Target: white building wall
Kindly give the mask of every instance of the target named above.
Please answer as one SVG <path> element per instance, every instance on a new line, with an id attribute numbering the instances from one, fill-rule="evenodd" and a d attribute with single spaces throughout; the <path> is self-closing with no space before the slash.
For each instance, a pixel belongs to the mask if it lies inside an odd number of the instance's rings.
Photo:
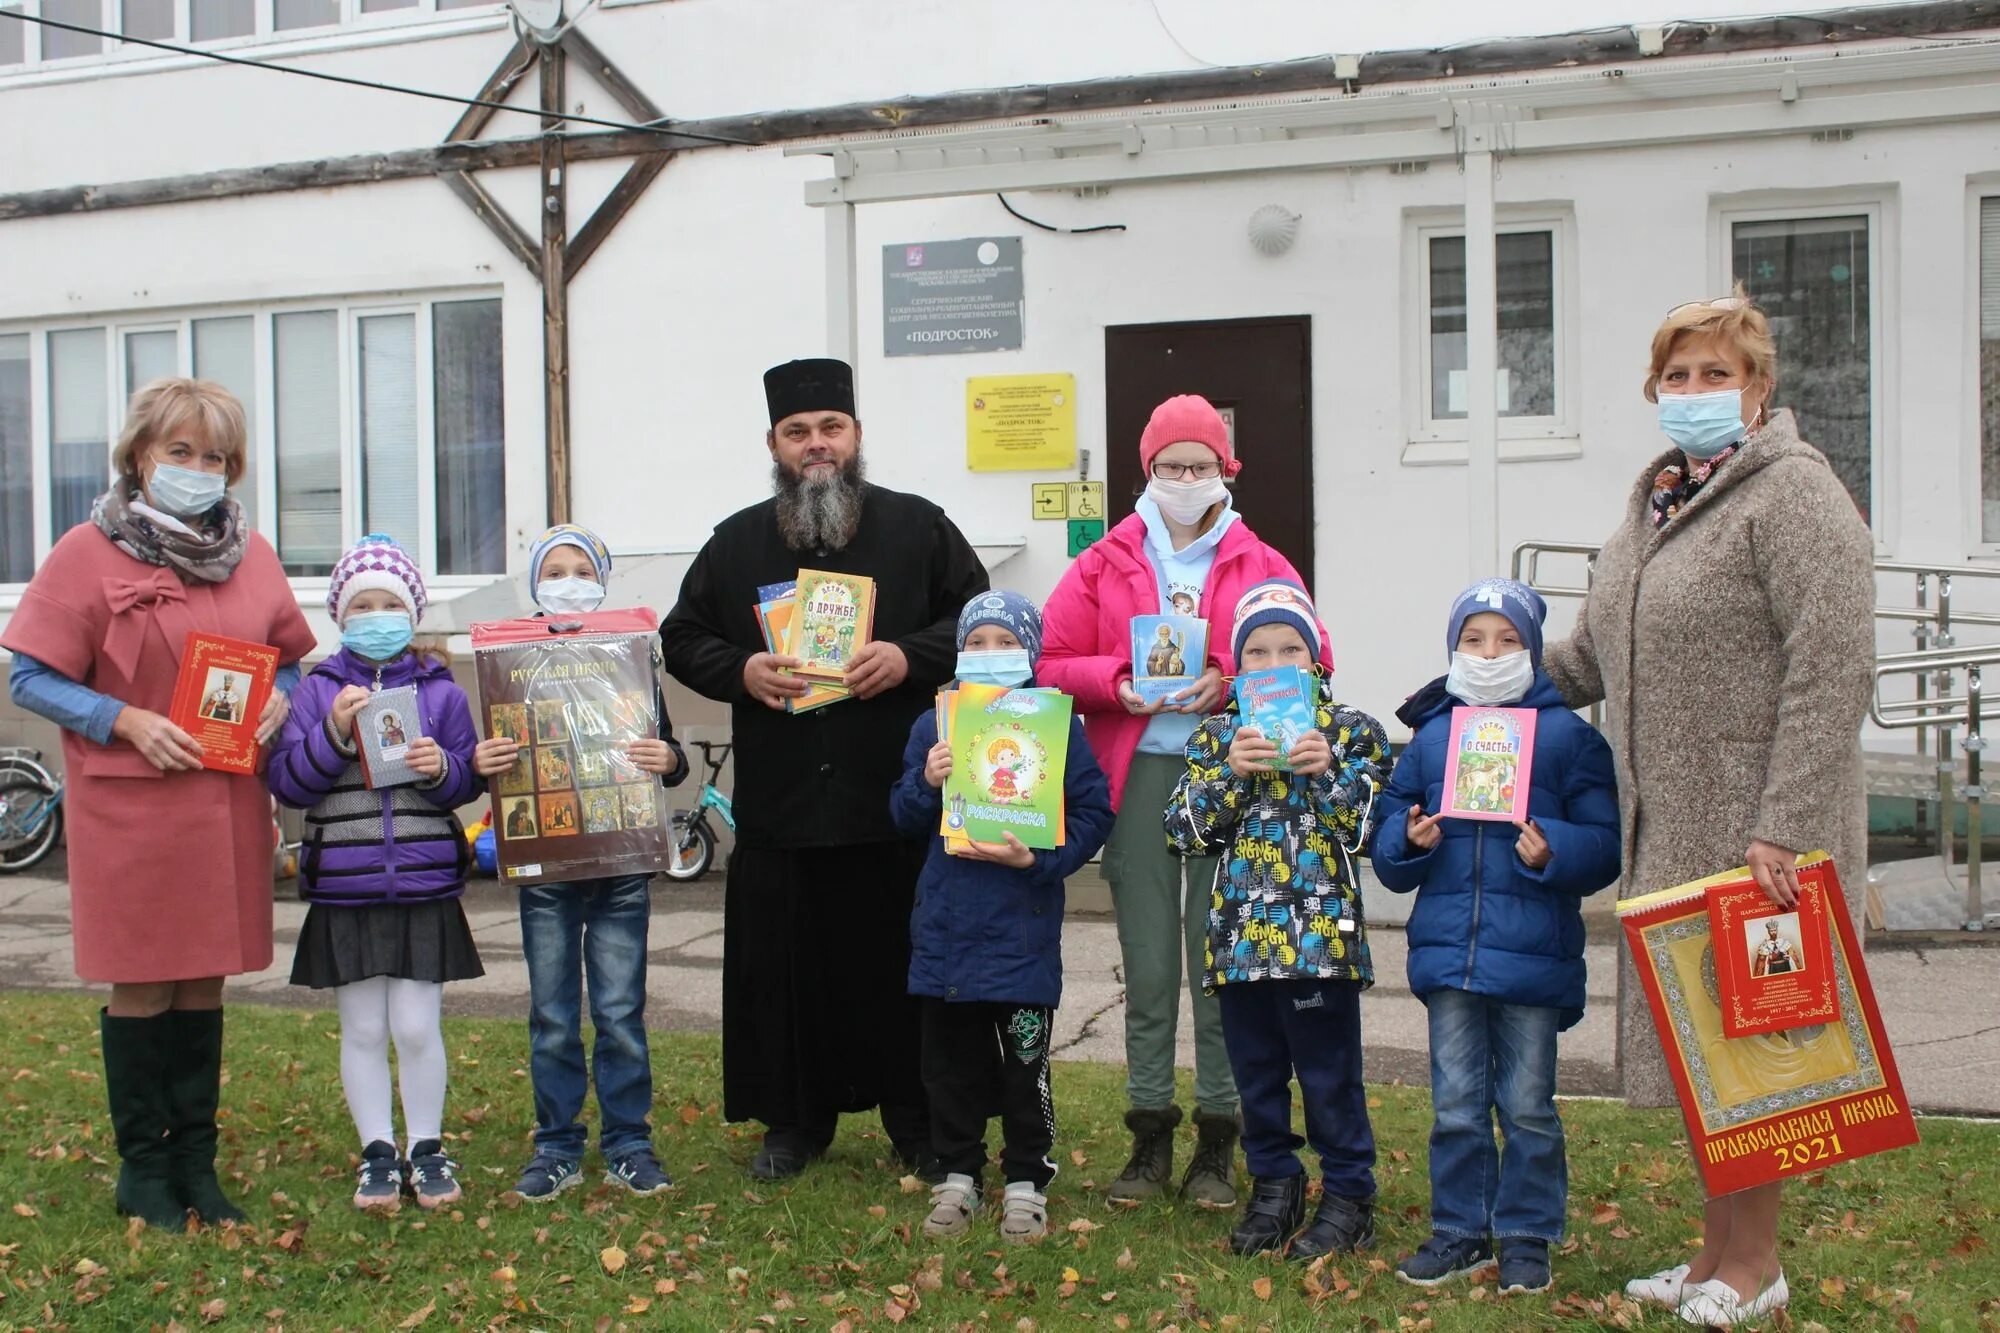
<path id="1" fill-rule="evenodd" d="M 976 543 L 1027 542 L 998 581 L 1041 596 L 1065 568 L 1063 525 L 1028 518 L 1028 482 L 1055 474 L 971 474 L 964 466 L 963 378 L 972 374 L 1067 371 L 1078 375 L 1080 441 L 1102 479 L 1107 451 L 1137 444 L 1104 439 L 1104 326 L 1299 313 L 1312 317 L 1317 589 L 1334 633 L 1343 693 L 1382 715 L 1443 663 L 1436 627 L 1467 570 L 1465 468 L 1406 465 L 1411 367 L 1421 316 L 1409 278 L 1412 213 L 1458 206 L 1462 179 L 1443 162 L 1418 175 L 1333 171 L 1124 187 L 1096 200 L 1049 192 L 1015 197 L 1023 211 L 1068 225 L 1126 222 L 1128 232 L 1073 238 L 1023 228 L 990 197 L 864 206 L 859 212 L 862 413 L 874 479 L 934 497 Z M 1833 205 L 1877 200 L 1884 220 L 1873 298 L 1883 306 L 1884 555 L 1958 562 L 1977 552 L 1975 377 L 1967 293 L 1977 285 L 1967 207 L 1970 183 L 2000 180 L 2000 132 L 1975 123 L 1859 132 L 1847 143 L 1765 139 L 1500 160 L 1499 209 L 1554 206 L 1573 213 L 1575 291 L 1560 316 L 1574 321 L 1579 376 L 1574 457 L 1501 466 L 1501 540 L 1602 538 L 1658 439 L 1639 389 L 1651 330 L 1672 304 L 1722 291 L 1729 261 L 1718 212 L 1753 192 L 1790 191 Z M 571 288 L 575 513 L 625 551 L 696 547 L 717 518 L 768 493 L 760 372 L 770 364 L 825 347 L 823 220 L 801 198 L 826 161 L 727 147 L 683 154 L 669 166 Z M 544 519 L 540 297 L 533 279 L 438 181 L 410 181 L 0 224 L 0 330 L 210 304 L 478 289 L 504 298 L 510 570 Z M 584 21 L 592 38 L 673 115 L 706 116 L 952 89 L 1190 67 L 1143 0 L 972 7 L 942 3 L 681 0 L 597 10 Z M 109 77 L 0 76 L 0 117 L 36 127 L 0 160 L 0 191 L 104 182 L 418 145 L 442 138 L 455 109 L 248 70 L 205 68 Z M 1023 235 L 1028 337 L 1020 352 L 888 359 L 881 354 L 880 246 L 966 236 Z M 461 35 L 297 56 L 316 67 L 462 92 L 474 91 L 508 45 L 497 24 Z M 1263 59 L 1329 50 L 1316 7 L 1265 8 Z M 1210 59 L 1249 59 L 1233 30 L 1187 3 L 1167 3 L 1179 40 Z M 1252 251 L 1243 224 L 1257 206 L 1275 201 L 1304 216 L 1297 246 L 1275 260 Z M 623 166 L 596 162 L 574 168 L 571 232 Z M 533 234 L 534 172 L 493 173 L 487 183 Z M 571 102 L 615 119 L 613 103 L 573 70 Z M 1580 24 L 1581 4 L 1551 4 L 1537 14 Z"/>

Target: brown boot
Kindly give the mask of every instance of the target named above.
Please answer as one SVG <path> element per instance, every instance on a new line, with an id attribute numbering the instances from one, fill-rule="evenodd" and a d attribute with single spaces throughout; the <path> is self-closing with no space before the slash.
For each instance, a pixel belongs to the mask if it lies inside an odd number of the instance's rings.
<path id="1" fill-rule="evenodd" d="M 1132 1157 L 1108 1192 L 1107 1201 L 1113 1205 L 1134 1206 L 1161 1193 L 1171 1177 L 1173 1162 L 1173 1134 L 1183 1118 L 1179 1107 L 1171 1105 L 1160 1109 L 1132 1109 L 1127 1112 L 1124 1121 L 1133 1134 Z"/>
<path id="2" fill-rule="evenodd" d="M 1241 1131 L 1236 1115 L 1210 1115 L 1197 1112 L 1195 1119 L 1198 1136 L 1197 1148 L 1180 1188 L 1180 1197 L 1201 1207 L 1215 1209 L 1233 1209 L 1238 1201 L 1235 1186 L 1235 1147 Z"/>

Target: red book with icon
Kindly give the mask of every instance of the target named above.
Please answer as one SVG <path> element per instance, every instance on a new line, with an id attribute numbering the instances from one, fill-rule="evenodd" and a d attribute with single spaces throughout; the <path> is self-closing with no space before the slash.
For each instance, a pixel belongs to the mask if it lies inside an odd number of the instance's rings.
<path id="1" fill-rule="evenodd" d="M 1835 1022 L 1841 1010 L 1832 963 L 1832 939 L 1827 914 L 1825 885 L 1818 876 L 1801 876 L 1798 903 L 1790 910 L 1772 901 L 1754 881 L 1713 886 L 1707 891 L 1720 1011 L 1726 1036 L 1735 1038 Z"/>
<path id="2" fill-rule="evenodd" d="M 271 691 L 279 664 L 276 647 L 192 630 L 186 638 L 168 719 L 202 745 L 202 768 L 244 774 L 256 773 L 261 752 L 255 734 Z"/>

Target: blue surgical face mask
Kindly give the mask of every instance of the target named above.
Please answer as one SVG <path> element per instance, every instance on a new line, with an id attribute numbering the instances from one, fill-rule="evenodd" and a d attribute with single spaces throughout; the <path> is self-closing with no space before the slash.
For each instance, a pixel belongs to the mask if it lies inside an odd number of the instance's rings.
<path id="1" fill-rule="evenodd" d="M 183 519 L 200 517 L 225 497 L 227 482 L 225 474 L 203 472 L 161 462 L 155 468 L 145 488 L 150 503 L 161 511 Z"/>
<path id="2" fill-rule="evenodd" d="M 535 601 L 544 611 L 558 615 L 587 613 L 594 611 L 605 600 L 606 590 L 602 585 L 594 581 L 574 576 L 542 580 L 535 587 Z"/>
<path id="3" fill-rule="evenodd" d="M 991 651 L 960 651 L 957 661 L 956 676 L 961 683 L 988 685 L 1006 688 L 1016 688 L 1027 685 L 1032 678 L 1032 660 L 1025 649 Z"/>
<path id="4" fill-rule="evenodd" d="M 1661 394 L 1658 403 L 1658 417 L 1661 430 L 1692 459 L 1702 460 L 1712 458 L 1729 445 L 1742 439 L 1746 431 L 1742 416 L 1742 398 L 1740 388 L 1697 394 Z"/>
<path id="5" fill-rule="evenodd" d="M 413 636 L 414 628 L 411 616 L 402 610 L 351 614 L 342 627 L 342 642 L 344 647 L 360 656 L 376 662 L 385 662 L 395 658 L 408 648 Z"/>

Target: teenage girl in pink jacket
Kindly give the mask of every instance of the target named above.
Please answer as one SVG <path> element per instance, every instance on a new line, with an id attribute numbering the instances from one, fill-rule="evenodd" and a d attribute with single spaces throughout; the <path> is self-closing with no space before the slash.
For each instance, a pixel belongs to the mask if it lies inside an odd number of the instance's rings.
<path id="1" fill-rule="evenodd" d="M 1225 481 L 1240 471 L 1223 419 L 1210 403 L 1197 395 L 1171 397 L 1155 410 L 1138 446 L 1147 486 L 1133 513 L 1085 551 L 1051 594 L 1044 610 L 1045 642 L 1037 679 L 1071 695 L 1106 777 L 1117 817 L 1102 859 L 1114 900 L 1127 992 L 1128 1126 L 1135 1137 L 1131 1159 L 1107 1195 L 1112 1204 L 1132 1206 L 1163 1191 L 1172 1175 L 1174 1132 L 1183 1115 L 1174 1102 L 1175 1034 L 1183 970 L 1191 984 L 1196 1038 L 1195 1118 L 1199 1143 L 1180 1190 L 1185 1199 L 1212 1208 L 1233 1208 L 1238 1105 L 1214 997 L 1202 995 L 1198 982 L 1216 858 L 1180 859 L 1162 833 L 1163 811 L 1185 766 L 1184 744 L 1201 718 L 1220 708 L 1233 664 L 1227 646 L 1236 603 L 1249 588 L 1271 578 L 1304 583 L 1283 556 L 1257 538 L 1234 511 Z M 1210 622 L 1209 653 L 1195 685 L 1175 699 L 1147 704 L 1132 690 L 1132 617 L 1192 613 Z"/>

